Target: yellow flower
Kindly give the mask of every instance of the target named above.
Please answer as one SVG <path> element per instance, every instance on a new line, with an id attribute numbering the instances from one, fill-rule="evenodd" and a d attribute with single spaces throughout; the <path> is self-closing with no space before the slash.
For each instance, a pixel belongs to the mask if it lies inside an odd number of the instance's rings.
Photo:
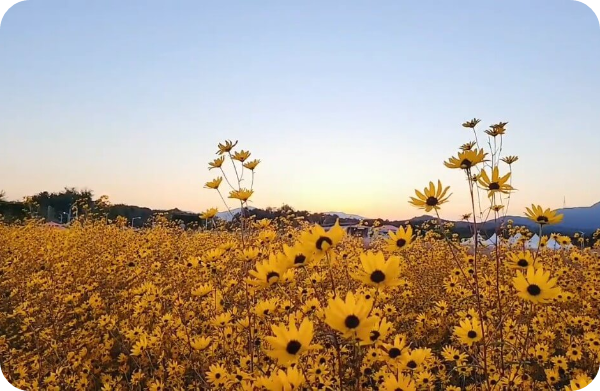
<path id="1" fill-rule="evenodd" d="M 411 199 L 410 203 L 415 206 L 424 209 L 428 212 L 434 209 L 436 210 L 444 203 L 448 201 L 449 195 L 447 197 L 446 194 L 450 188 L 450 187 L 443 188 L 441 181 L 438 180 L 438 185 L 437 190 L 433 182 L 430 182 L 428 188 L 424 188 L 424 192 L 422 193 L 416 189 L 415 192 L 418 198 L 410 197 Z"/>
<path id="2" fill-rule="evenodd" d="M 225 156 L 220 156 L 222 157 L 216 158 L 213 162 L 209 162 L 209 170 L 213 169 L 214 168 L 221 168 L 224 162 L 225 158 Z"/>
<path id="3" fill-rule="evenodd" d="M 512 156 L 507 156 L 501 159 L 503 162 L 509 165 L 511 165 L 517 161 L 519 159 L 518 156 L 514 156 L 510 155 Z"/>
<path id="4" fill-rule="evenodd" d="M 471 141 L 471 142 L 466 143 L 460 146 L 460 148 L 462 151 L 466 151 L 471 150 L 476 146 L 476 142 L 475 141 Z"/>
<path id="5" fill-rule="evenodd" d="M 398 390 L 407 391 L 416 391 L 417 389 L 415 384 L 411 378 L 398 373 L 398 376 L 390 375 L 386 376 L 384 379 L 380 389 L 383 391 L 394 391 Z"/>
<path id="6" fill-rule="evenodd" d="M 216 387 L 224 386 L 229 380 L 228 370 L 221 364 L 214 364 L 209 366 L 209 371 L 206 372 L 206 376 L 209 383 Z"/>
<path id="7" fill-rule="evenodd" d="M 238 259 L 242 260 L 243 261 L 252 261 L 259 257 L 259 251 L 257 248 L 253 247 L 249 247 L 242 250 L 240 254 L 238 255 Z"/>
<path id="8" fill-rule="evenodd" d="M 364 340 L 359 343 L 362 345 L 369 345 L 373 344 L 378 343 L 386 339 L 387 337 L 392 331 L 394 327 L 392 323 L 388 322 L 385 317 L 384 317 L 374 325 L 370 332 L 369 340 Z"/>
<path id="9" fill-rule="evenodd" d="M 205 188 L 214 189 L 218 189 L 223 179 L 222 177 L 218 177 L 213 180 L 205 184 Z"/>
<path id="10" fill-rule="evenodd" d="M 248 283 L 255 286 L 265 288 L 277 283 L 283 276 L 283 275 L 287 270 L 287 265 L 283 262 L 274 254 L 270 254 L 268 261 L 257 264 L 255 270 L 250 271 L 249 274 L 255 279 L 249 279 Z"/>
<path id="11" fill-rule="evenodd" d="M 240 150 L 242 151 L 236 152 L 235 151 L 232 157 L 233 160 L 237 160 L 243 163 L 250 157 L 251 153 L 248 151 Z"/>
<path id="12" fill-rule="evenodd" d="M 515 269 L 520 269 L 526 271 L 531 265 L 535 268 L 541 267 L 541 265 L 535 261 L 533 254 L 529 251 L 522 251 L 520 252 L 511 252 L 507 254 L 508 267 Z"/>
<path id="13" fill-rule="evenodd" d="M 298 369 L 294 367 L 295 368 L 288 368 L 286 371 L 280 370 L 275 374 L 274 374 L 266 381 L 264 385 L 268 391 L 287 391 L 298 390 L 302 389 L 302 386 L 306 380 L 305 376 Z"/>
<path id="14" fill-rule="evenodd" d="M 190 344 L 194 350 L 200 351 L 205 349 L 209 346 L 211 342 L 211 338 L 209 337 L 200 337 L 196 336 L 191 338 Z"/>
<path id="15" fill-rule="evenodd" d="M 466 150 L 459 152 L 458 157 L 450 157 L 448 162 L 443 162 L 445 166 L 452 169 L 462 169 L 467 170 L 485 161 L 486 153 L 482 150 L 475 149 L 473 150 Z"/>
<path id="16" fill-rule="evenodd" d="M 333 299 L 329 299 L 328 306 L 325 311 L 325 322 L 333 329 L 342 333 L 345 339 L 368 341 L 373 327 L 379 320 L 375 317 L 369 317 L 373 302 L 360 297 L 355 298 L 353 292 L 348 292 L 345 301 L 338 297 Z"/>
<path id="17" fill-rule="evenodd" d="M 431 349 L 427 348 L 422 348 L 420 349 L 415 349 L 402 355 L 401 362 L 398 368 L 409 370 L 414 372 L 418 372 L 424 369 L 424 365 L 431 356 Z"/>
<path id="18" fill-rule="evenodd" d="M 550 302 L 553 299 L 562 291 L 557 285 L 557 278 L 550 278 L 550 273 L 545 271 L 541 268 L 536 269 L 532 266 L 528 267 L 526 275 L 517 270 L 517 276 L 513 278 L 513 284 L 517 291 L 519 297 L 537 304 L 542 304 Z"/>
<path id="19" fill-rule="evenodd" d="M 271 326 L 274 336 L 265 337 L 265 340 L 272 346 L 273 350 L 267 350 L 266 353 L 269 357 L 276 359 L 280 365 L 282 365 L 297 361 L 302 353 L 311 350 L 319 349 L 320 345 L 311 345 L 313 334 L 314 325 L 308 318 L 304 318 L 298 329 L 293 319 L 287 328 L 285 324 L 275 325 Z"/>
<path id="20" fill-rule="evenodd" d="M 491 197 L 494 193 L 498 192 L 506 194 L 513 190 L 512 186 L 506 183 L 509 179 L 511 175 L 510 171 L 507 175 L 500 177 L 498 166 L 493 168 L 491 178 L 485 170 L 481 170 L 481 173 L 478 180 L 479 184 L 486 190 L 488 191 L 488 196 Z"/>
<path id="21" fill-rule="evenodd" d="M 255 160 L 249 161 L 244 163 L 243 166 L 244 167 L 252 171 L 256 168 L 261 161 L 256 159 Z"/>
<path id="22" fill-rule="evenodd" d="M 369 252 L 360 254 L 362 269 L 352 276 L 366 285 L 378 288 L 394 287 L 401 284 L 401 280 L 399 279 L 400 267 L 400 258 L 397 256 L 392 256 L 386 261 L 382 252 L 375 253 Z"/>
<path id="23" fill-rule="evenodd" d="M 396 233 L 392 231 L 388 231 L 389 237 L 386 241 L 387 245 L 387 249 L 390 251 L 394 251 L 402 249 L 406 249 L 410 248 L 413 237 L 413 230 L 411 226 L 407 224 L 406 228 L 399 227 Z"/>
<path id="24" fill-rule="evenodd" d="M 149 346 L 149 342 L 148 339 L 146 335 L 140 335 L 139 339 L 138 340 L 134 345 L 131 352 L 131 355 L 136 356 L 140 356 L 144 353 L 143 352 L 147 350 Z"/>
<path id="25" fill-rule="evenodd" d="M 340 227 L 338 219 L 332 228 L 326 231 L 321 226 L 317 225 L 307 231 L 303 232 L 300 238 L 301 243 L 310 251 L 314 252 L 319 255 L 321 255 L 329 251 L 341 241 L 345 235 L 345 231 Z"/>
<path id="26" fill-rule="evenodd" d="M 476 342 L 480 341 L 483 336 L 483 325 L 475 318 L 460 321 L 460 326 L 454 326 L 454 333 L 458 338 L 460 342 L 469 346 Z"/>
<path id="27" fill-rule="evenodd" d="M 288 267 L 301 267 L 306 265 L 310 263 L 312 259 L 313 255 L 313 251 L 309 250 L 301 243 L 297 243 L 292 247 L 285 244 L 283 246 L 283 253 L 286 259 Z"/>
<path id="28" fill-rule="evenodd" d="M 468 128 L 474 129 L 478 123 L 479 124 L 481 121 L 482 120 L 475 118 L 472 119 L 472 120 L 464 122 L 462 125 L 463 127 Z"/>
<path id="29" fill-rule="evenodd" d="M 218 213 L 218 209 L 216 208 L 210 208 L 203 212 L 200 217 L 203 219 L 210 219 L 214 218 L 217 214 Z"/>
<path id="30" fill-rule="evenodd" d="M 388 364 L 393 364 L 401 360 L 404 352 L 407 347 L 406 341 L 406 337 L 403 335 L 397 335 L 394 340 L 393 344 L 383 344 L 384 357 Z"/>
<path id="31" fill-rule="evenodd" d="M 228 198 L 235 199 L 237 199 L 243 202 L 247 202 L 254 192 L 253 190 L 243 189 L 238 189 L 240 190 L 235 190 L 231 191 Z"/>
<path id="32" fill-rule="evenodd" d="M 227 153 L 228 153 L 237 145 L 238 141 L 236 139 L 235 143 L 231 142 L 230 140 L 226 140 L 223 144 L 219 143 L 218 145 L 219 151 L 217 151 L 217 154 L 221 155 Z"/>
<path id="33" fill-rule="evenodd" d="M 532 203 L 531 209 L 526 207 L 526 217 L 535 222 L 541 225 L 545 225 L 556 224 L 560 223 L 563 219 L 563 214 L 557 214 L 557 210 L 551 210 L 547 207 L 544 211 L 540 205 L 533 205 Z"/>

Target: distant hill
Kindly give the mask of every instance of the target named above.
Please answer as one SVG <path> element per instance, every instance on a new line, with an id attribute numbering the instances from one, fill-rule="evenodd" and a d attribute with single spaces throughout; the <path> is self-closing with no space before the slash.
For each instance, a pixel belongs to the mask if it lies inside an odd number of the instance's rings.
<path id="1" fill-rule="evenodd" d="M 242 209 L 240 208 L 234 208 L 236 209 L 232 209 L 229 211 L 225 211 L 217 213 L 218 218 L 228 222 L 232 221 L 234 217 L 238 214 L 240 214 Z M 256 208 L 250 206 L 246 209 L 250 210 L 255 210 Z"/>
<path id="2" fill-rule="evenodd" d="M 562 222 L 558 224 L 549 226 L 544 229 L 544 233 L 551 232 L 556 232 L 570 234 L 581 231 L 585 233 L 593 233 L 596 229 L 600 228 L 600 202 L 588 207 L 578 207 L 559 209 L 557 212 L 564 215 Z M 522 225 L 532 229 L 537 229 L 538 225 L 534 222 L 523 216 L 508 216 L 502 221 L 513 220 L 515 225 Z M 494 223 L 492 220 L 483 225 L 483 229 L 489 229 L 493 227 Z"/>
<path id="3" fill-rule="evenodd" d="M 347 214 L 343 212 L 324 212 L 323 215 L 337 216 L 341 219 L 347 219 L 362 220 L 366 220 L 367 218 L 358 215 L 352 214 Z"/>

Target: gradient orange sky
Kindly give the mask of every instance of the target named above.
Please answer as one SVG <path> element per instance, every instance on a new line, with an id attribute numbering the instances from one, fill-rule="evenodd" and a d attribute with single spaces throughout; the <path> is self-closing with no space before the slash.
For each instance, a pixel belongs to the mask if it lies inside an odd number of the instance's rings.
<path id="1" fill-rule="evenodd" d="M 97 196 L 107 193 L 113 202 L 168 209 L 199 211 L 214 206 L 224 209 L 217 194 L 201 187 L 218 173 L 207 171 L 207 163 L 215 157 L 216 145 L 226 139 L 240 139 L 239 146 L 263 161 L 256 171 L 254 207 L 289 205 L 313 211 L 341 211 L 370 217 L 407 218 L 423 213 L 407 203 L 414 190 L 437 178 L 452 188 L 451 202 L 443 207 L 442 217 L 456 218 L 470 210 L 468 192 L 461 172 L 445 168 L 442 163 L 473 137 L 460 123 L 475 116 L 482 119 L 481 131 L 494 122 L 509 121 L 504 146 L 505 153 L 521 157 L 514 167 L 514 192 L 509 213 L 520 215 L 531 202 L 554 208 L 566 206 L 587 206 L 600 201 L 599 149 L 600 27 L 594 13 L 581 3 L 557 0 L 442 3 L 383 1 L 376 7 L 363 2 L 264 3 L 260 8 L 245 2 L 215 4 L 183 1 L 171 6 L 157 1 L 109 2 L 99 4 L 67 2 L 24 2 L 16 5 L 5 15 L 0 32 L 0 108 L 0 186 L 11 200 L 44 190 L 56 191 L 65 186 L 92 188 Z"/>

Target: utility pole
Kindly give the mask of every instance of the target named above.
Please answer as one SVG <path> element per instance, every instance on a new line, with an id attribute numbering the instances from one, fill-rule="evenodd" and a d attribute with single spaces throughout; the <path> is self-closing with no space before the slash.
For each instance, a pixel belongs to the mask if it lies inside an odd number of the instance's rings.
<path id="1" fill-rule="evenodd" d="M 137 219 L 141 219 L 141 217 L 133 217 L 131 221 L 131 226 L 133 229 L 134 225 L 134 221 Z"/>

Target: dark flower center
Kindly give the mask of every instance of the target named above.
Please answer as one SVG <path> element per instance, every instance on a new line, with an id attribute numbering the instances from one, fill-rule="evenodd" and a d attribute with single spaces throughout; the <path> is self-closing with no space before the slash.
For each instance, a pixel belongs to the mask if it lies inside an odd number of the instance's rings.
<path id="1" fill-rule="evenodd" d="M 370 278 L 372 282 L 376 283 L 380 283 L 384 281 L 385 279 L 385 275 L 382 271 L 378 270 L 376 270 L 371 274 Z"/>
<path id="2" fill-rule="evenodd" d="M 406 240 L 402 238 L 401 238 L 396 241 L 396 243 L 397 247 L 401 248 L 405 246 L 406 244 Z"/>
<path id="3" fill-rule="evenodd" d="M 267 274 L 267 282 L 269 283 L 276 282 L 279 278 L 280 277 L 279 273 L 272 271 Z M 274 281 L 270 281 L 273 279 L 275 279 Z"/>
<path id="4" fill-rule="evenodd" d="M 467 334 L 468 337 L 472 339 L 476 338 L 477 336 L 477 332 L 473 330 L 470 330 Z"/>
<path id="5" fill-rule="evenodd" d="M 407 365 L 408 368 L 413 369 L 417 368 L 418 365 L 417 364 L 414 360 L 412 360 L 408 362 Z"/>
<path id="6" fill-rule="evenodd" d="M 525 268 L 526 267 L 529 265 L 528 261 L 524 259 L 520 259 L 517 263 L 518 266 L 521 267 Z"/>
<path id="7" fill-rule="evenodd" d="M 294 355 L 299 351 L 302 345 L 301 344 L 301 343 L 295 340 L 292 340 L 288 342 L 286 349 L 287 353 Z"/>
<path id="8" fill-rule="evenodd" d="M 350 329 L 354 329 L 358 327 L 360 323 L 360 321 L 358 317 L 354 315 L 350 315 L 346 317 L 345 322 L 345 326 Z"/>
<path id="9" fill-rule="evenodd" d="M 496 182 L 491 182 L 493 183 L 490 183 L 488 187 L 490 191 L 491 190 L 498 190 L 500 189 L 500 185 Z"/>
<path id="10" fill-rule="evenodd" d="M 370 340 L 372 341 L 376 341 L 380 336 L 380 332 L 376 330 L 374 330 L 370 332 Z"/>
<path id="11" fill-rule="evenodd" d="M 549 220 L 548 219 L 546 216 L 538 216 L 536 220 L 539 224 L 544 224 L 548 223 Z"/>
<path id="12" fill-rule="evenodd" d="M 539 286 L 534 284 L 532 284 L 527 287 L 527 291 L 530 295 L 535 296 L 537 296 L 541 294 L 541 290 Z"/>
<path id="13" fill-rule="evenodd" d="M 297 255 L 296 255 L 294 259 L 294 264 L 302 264 L 304 263 L 306 259 L 305 255 L 301 254 Z"/>
<path id="14" fill-rule="evenodd" d="M 472 162 L 471 161 L 467 159 L 463 159 L 460 164 L 460 167 L 463 169 L 467 169 L 471 167 L 472 166 Z"/>
<path id="15" fill-rule="evenodd" d="M 391 348 L 388 352 L 389 357 L 393 359 L 399 356 L 401 353 L 400 349 L 399 349 L 395 347 L 393 348 Z"/>
<path id="16" fill-rule="evenodd" d="M 438 203 L 438 199 L 435 197 L 428 197 L 426 201 L 426 205 L 431 206 L 436 206 Z"/>
<path id="17" fill-rule="evenodd" d="M 316 243 L 316 248 L 319 250 L 324 250 L 323 248 L 323 244 L 326 243 L 330 246 L 334 245 L 333 244 L 332 240 L 328 237 L 324 236 L 320 236 L 322 237 L 319 237 Z"/>

